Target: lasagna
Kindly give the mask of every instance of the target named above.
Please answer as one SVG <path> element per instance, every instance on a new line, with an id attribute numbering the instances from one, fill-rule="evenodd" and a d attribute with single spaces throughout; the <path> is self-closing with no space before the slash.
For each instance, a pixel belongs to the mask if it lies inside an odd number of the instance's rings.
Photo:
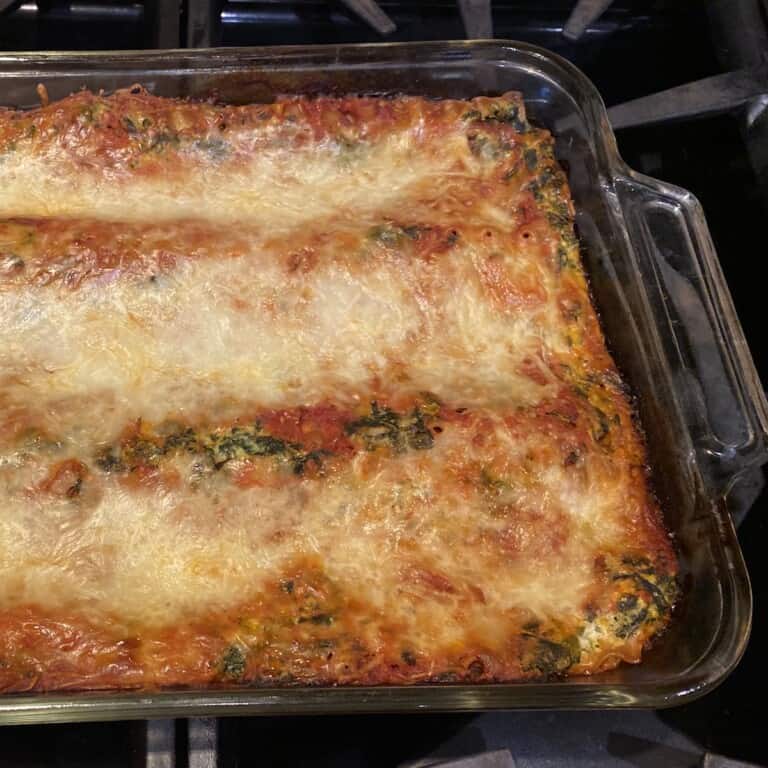
<path id="1" fill-rule="evenodd" d="M 639 660 L 644 648 L 668 623 L 676 595 L 677 560 L 649 485 L 645 451 L 627 391 L 606 348 L 580 260 L 568 187 L 549 133 L 528 123 L 519 94 L 469 99 L 284 97 L 270 104 L 235 106 L 159 98 L 138 86 L 109 95 L 82 92 L 33 110 L 0 110 L 0 691 L 216 686 L 353 685 L 515 681 L 594 673 Z"/>

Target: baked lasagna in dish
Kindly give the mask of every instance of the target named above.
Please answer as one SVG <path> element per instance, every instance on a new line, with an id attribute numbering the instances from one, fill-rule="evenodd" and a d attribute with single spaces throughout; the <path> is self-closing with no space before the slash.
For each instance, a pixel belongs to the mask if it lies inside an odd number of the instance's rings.
<path id="1" fill-rule="evenodd" d="M 30 111 L 0 110 L 0 690 L 35 690 L 512 681 L 597 672 L 640 659 L 643 649 L 668 623 L 676 594 L 676 558 L 648 481 L 645 452 L 627 392 L 606 349 L 580 260 L 566 178 L 555 159 L 551 134 L 528 123 L 518 94 L 460 100 L 286 97 L 268 105 L 227 106 L 154 97 L 138 86 L 109 96 L 84 92 Z"/>

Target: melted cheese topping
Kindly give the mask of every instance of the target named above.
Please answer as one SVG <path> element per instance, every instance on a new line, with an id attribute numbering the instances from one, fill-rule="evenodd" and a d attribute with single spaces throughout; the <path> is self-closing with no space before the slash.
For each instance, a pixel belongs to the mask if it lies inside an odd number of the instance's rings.
<path id="1" fill-rule="evenodd" d="M 463 404 L 530 404 L 557 391 L 557 380 L 541 362 L 542 380 L 536 381 L 519 368 L 520 358 L 540 359 L 543 350 L 567 352 L 567 339 L 557 322 L 557 306 L 545 300 L 546 282 L 542 279 L 529 299 L 530 312 L 507 314 L 494 307 L 495 288 L 486 284 L 487 263 L 513 281 L 516 273 L 538 274 L 540 258 L 533 248 L 512 257 L 496 252 L 504 236 L 489 230 L 453 229 L 449 236 L 457 240 L 437 263 L 409 257 L 377 242 L 373 226 L 348 232 L 344 256 L 334 253 L 334 242 L 304 247 L 314 255 L 311 273 L 293 269 L 295 249 L 282 243 L 268 247 L 256 237 L 223 260 L 215 257 L 227 234 L 213 230 L 190 238 L 183 223 L 146 232 L 136 248 L 152 254 L 154 239 L 174 243 L 167 262 L 175 264 L 169 272 L 152 263 L 146 274 L 129 274 L 132 265 L 114 267 L 83 281 L 67 256 L 60 283 L 50 262 L 37 265 L 22 245 L 14 250 L 28 272 L 38 268 L 49 284 L 42 288 L 35 276 L 16 276 L 13 290 L 0 290 L 0 364 L 14 376 L 4 387 L 5 398 L 18 404 L 90 398 L 97 408 L 84 414 L 70 409 L 60 415 L 89 420 L 89 434 L 109 438 L 130 418 L 162 419 L 170 409 L 197 412 L 226 399 L 289 407 L 318 402 L 329 397 L 359 403 L 394 375 L 400 392 L 460 393 Z M 41 235 L 33 224 L 14 235 L 35 242 Z M 49 246 L 55 253 L 72 242 L 67 235 Z M 197 248 L 194 261 L 183 255 Z M 67 282 L 82 282 L 73 291 Z M 78 234 L 89 226 L 78 222 Z M 113 423 L 103 409 L 115 414 Z M 112 230 L 99 233 L 110 239 Z"/>
<path id="2" fill-rule="evenodd" d="M 572 210 L 548 133 L 530 128 L 517 96 L 459 102 L 414 99 L 291 99 L 260 107 L 213 107 L 124 92 L 108 98 L 83 93 L 39 111 L 0 113 L 0 392 L 0 687 L 8 690 L 256 682 L 373 683 L 436 680 L 498 680 L 595 671 L 639 658 L 644 643 L 666 624 L 675 598 L 675 559 L 646 483 L 643 448 L 588 296 L 571 225 Z"/>

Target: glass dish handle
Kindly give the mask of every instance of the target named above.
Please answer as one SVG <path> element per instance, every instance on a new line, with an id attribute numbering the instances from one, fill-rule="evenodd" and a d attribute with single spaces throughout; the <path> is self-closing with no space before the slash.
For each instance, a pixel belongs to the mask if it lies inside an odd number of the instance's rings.
<path id="1" fill-rule="evenodd" d="M 668 374 L 676 380 L 669 382 L 676 395 L 676 406 L 692 438 L 692 446 L 708 469 L 708 480 L 722 492 L 727 492 L 737 477 L 765 462 L 768 457 L 768 405 L 717 257 L 700 204 L 689 192 L 631 172 L 617 181 L 617 189 L 637 260 L 648 262 L 639 265 L 639 274 L 652 276 L 642 285 L 657 327 L 655 342 L 662 345 L 665 358 L 670 362 Z"/>

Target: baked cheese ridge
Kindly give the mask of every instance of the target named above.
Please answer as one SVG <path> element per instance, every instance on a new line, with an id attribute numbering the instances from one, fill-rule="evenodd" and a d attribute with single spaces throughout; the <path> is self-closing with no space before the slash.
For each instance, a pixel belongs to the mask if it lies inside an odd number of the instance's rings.
<path id="1" fill-rule="evenodd" d="M 351 220 L 373 212 L 400 211 L 402 200 L 430 194 L 438 207 L 457 203 L 484 213 L 487 192 L 508 192 L 494 183 L 507 164 L 497 162 L 512 146 L 514 125 L 523 126 L 524 112 L 519 98 L 430 101 L 422 98 L 286 98 L 269 105 L 225 106 L 178 101 L 153 96 L 136 87 L 107 97 L 85 91 L 37 110 L 0 112 L 0 216 L 96 216 L 106 219 L 148 221 L 194 218 L 263 225 L 274 232 L 286 232 L 302 224 L 338 216 Z"/>
<path id="2" fill-rule="evenodd" d="M 64 439 L 86 430 L 92 438 L 111 439 L 127 418 L 164 419 L 170 402 L 186 409 L 229 409 L 225 401 L 252 401 L 275 407 L 318 403 L 332 392 L 337 400 L 357 403 L 396 393 L 431 391 L 441 396 L 459 392 L 465 405 L 531 404 L 555 393 L 563 381 L 584 379 L 584 355 L 589 353 L 592 372 L 612 372 L 580 270 L 559 265 L 557 240 L 542 222 L 531 222 L 514 235 L 492 227 L 436 225 L 375 219 L 361 226 L 297 233 L 287 242 L 239 228 L 237 232 L 188 222 L 155 226 L 76 221 L 7 221 L 0 224 L 0 315 L 0 401 L 7 413 L 0 425 L 0 444 L 37 418 L 53 422 L 44 426 Z"/>
<path id="3" fill-rule="evenodd" d="M 513 680 L 595 672 L 640 659 L 644 646 L 667 625 L 676 597 L 676 559 L 649 486 L 645 453 L 624 387 L 608 352 L 590 299 L 572 227 L 573 210 L 549 134 L 528 124 L 518 95 L 448 102 L 412 98 L 283 99 L 274 104 L 226 107 L 156 98 L 137 88 L 103 97 L 84 92 L 38 110 L 0 112 L 0 400 L 0 689 L 7 691 L 221 685 L 360 684 Z"/>

